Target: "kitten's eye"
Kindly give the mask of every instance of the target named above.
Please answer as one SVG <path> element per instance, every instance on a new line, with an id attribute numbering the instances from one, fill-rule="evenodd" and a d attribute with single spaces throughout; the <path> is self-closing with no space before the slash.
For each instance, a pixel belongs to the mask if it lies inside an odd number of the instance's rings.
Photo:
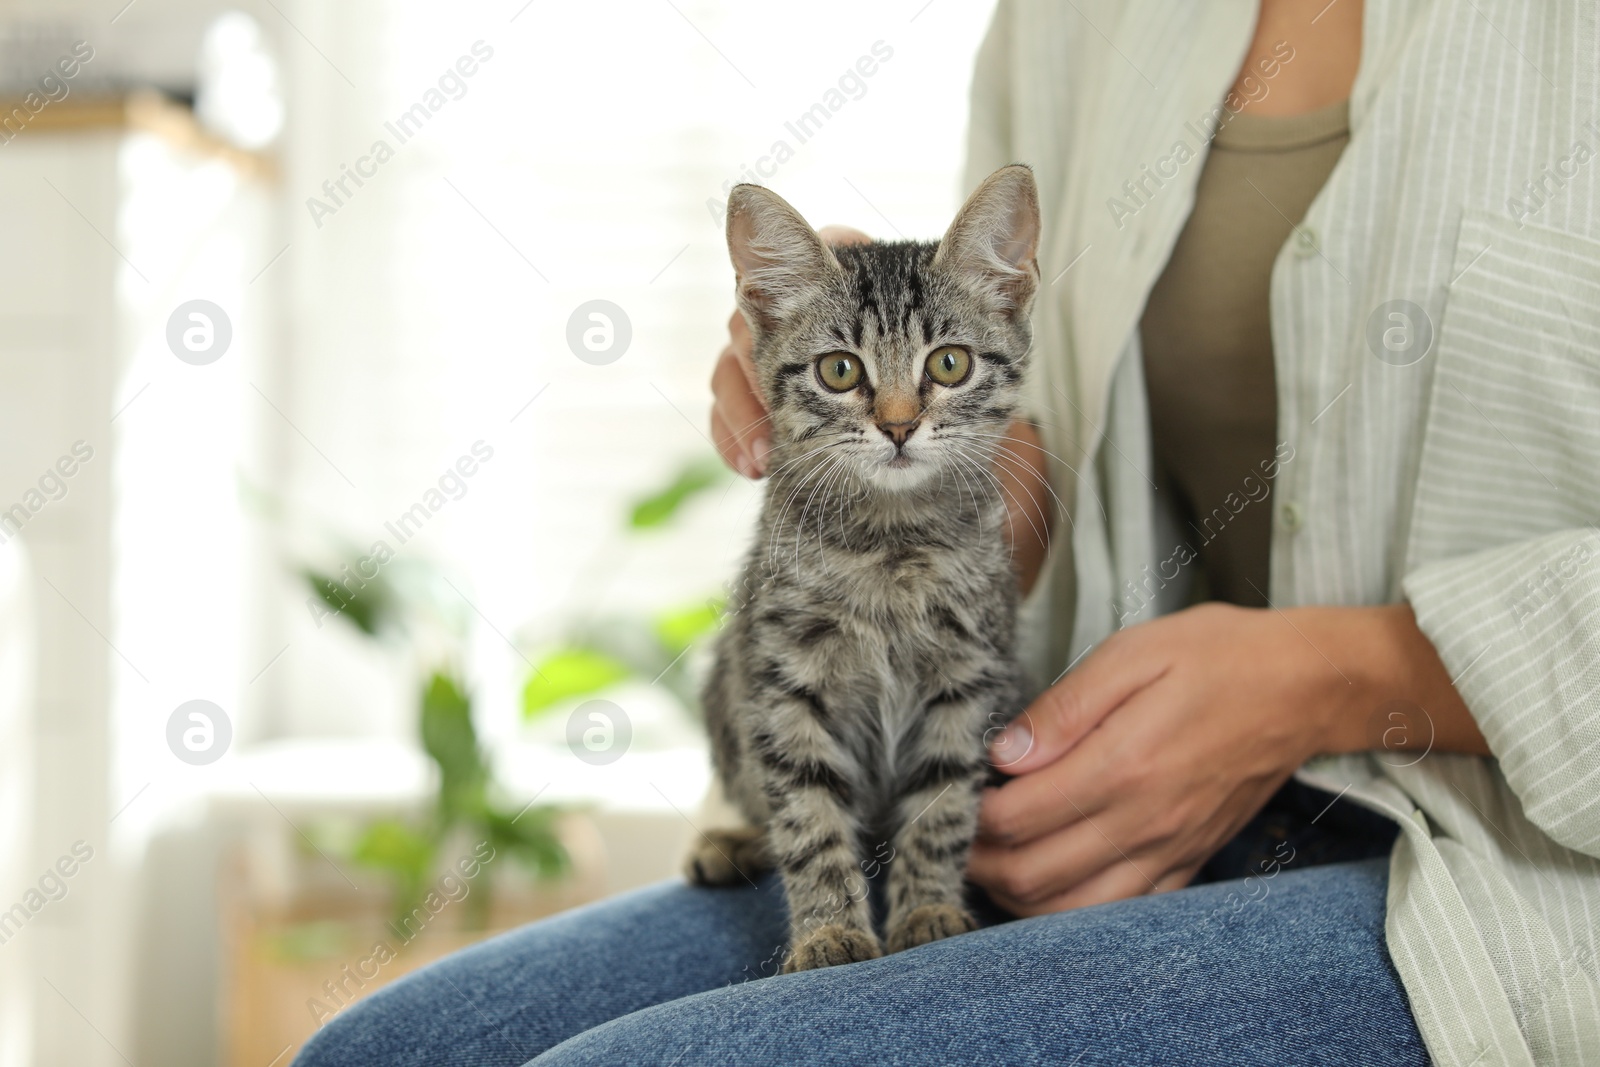
<path id="1" fill-rule="evenodd" d="M 971 358 L 967 350 L 954 346 L 945 346 L 934 351 L 929 357 L 926 364 L 926 372 L 929 378 L 938 383 L 947 386 L 956 386 L 965 381 L 971 371 Z"/>
<path id="2" fill-rule="evenodd" d="M 827 388 L 836 392 L 845 392 L 854 388 L 860 383 L 862 376 L 861 362 L 855 356 L 841 352 L 827 354 L 819 358 L 817 362 L 818 377 Z"/>

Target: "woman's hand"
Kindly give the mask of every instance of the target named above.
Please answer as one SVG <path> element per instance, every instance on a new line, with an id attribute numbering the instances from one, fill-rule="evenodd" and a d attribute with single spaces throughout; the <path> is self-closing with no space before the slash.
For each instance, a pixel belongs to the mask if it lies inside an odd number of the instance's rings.
<path id="1" fill-rule="evenodd" d="M 990 755 L 1014 779 L 986 793 L 968 875 L 1004 907 L 1018 915 L 1033 915 L 1182 887 L 1214 852 L 1244 825 L 1304 760 L 1321 752 L 1356 751 L 1394 741 L 1370 725 L 1387 701 L 1406 700 L 1425 710 L 1430 730 L 1415 730 L 1407 742 L 1448 751 L 1488 753 L 1484 740 L 1406 604 L 1369 608 L 1251 609 L 1207 603 L 1121 631 L 1104 641 L 997 739 Z"/>

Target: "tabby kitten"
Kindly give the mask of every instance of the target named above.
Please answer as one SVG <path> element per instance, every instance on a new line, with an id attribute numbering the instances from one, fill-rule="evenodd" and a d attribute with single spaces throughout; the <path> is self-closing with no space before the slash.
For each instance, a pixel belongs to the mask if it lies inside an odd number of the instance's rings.
<path id="1" fill-rule="evenodd" d="M 703 696 L 716 773 L 749 827 L 704 834 L 687 863 L 690 880 L 706 885 L 737 885 L 772 865 L 782 873 L 792 921 L 787 972 L 871 959 L 884 953 L 873 927 L 866 881 L 886 868 L 888 950 L 897 951 L 971 930 L 975 924 L 963 904 L 963 874 L 986 772 L 985 734 L 1018 714 L 1024 695 L 1014 647 L 1017 582 L 1005 534 L 1006 505 L 992 469 L 1016 406 L 1031 339 L 1028 314 L 1037 285 L 1038 205 L 1032 172 L 1014 164 L 985 179 L 939 242 L 885 242 L 830 249 L 787 202 L 761 186 L 739 185 L 729 198 L 727 231 L 740 308 L 753 331 L 753 363 L 771 414 L 772 447 L 763 513 Z"/>

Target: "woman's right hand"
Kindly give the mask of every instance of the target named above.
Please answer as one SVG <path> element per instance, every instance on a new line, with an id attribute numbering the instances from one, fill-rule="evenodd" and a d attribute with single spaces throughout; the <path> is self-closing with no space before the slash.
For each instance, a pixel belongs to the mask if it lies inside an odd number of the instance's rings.
<path id="1" fill-rule="evenodd" d="M 765 474 L 770 442 L 768 415 L 751 358 L 752 338 L 742 312 L 736 309 L 729 320 L 729 342 L 717 360 L 711 383 L 714 399 L 711 417 L 712 438 L 723 459 L 737 472 L 747 477 L 758 478 Z M 871 242 L 869 235 L 849 227 L 829 226 L 819 230 L 819 237 L 834 246 Z"/>

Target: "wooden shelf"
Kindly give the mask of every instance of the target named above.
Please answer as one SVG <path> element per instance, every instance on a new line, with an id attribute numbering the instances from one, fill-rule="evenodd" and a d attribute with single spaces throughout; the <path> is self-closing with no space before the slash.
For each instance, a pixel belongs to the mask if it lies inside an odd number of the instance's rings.
<path id="1" fill-rule="evenodd" d="M 161 137 L 178 150 L 224 160 L 248 176 L 275 183 L 280 174 L 274 157 L 265 153 L 243 149 L 205 130 L 190 108 L 150 89 L 117 96 L 69 96 L 63 101 L 50 103 L 29 118 L 25 127 L 13 133 L 15 137 L 120 129 L 150 133 Z M 18 98 L 0 100 L 0 119 L 13 115 L 13 108 L 29 113 Z"/>

